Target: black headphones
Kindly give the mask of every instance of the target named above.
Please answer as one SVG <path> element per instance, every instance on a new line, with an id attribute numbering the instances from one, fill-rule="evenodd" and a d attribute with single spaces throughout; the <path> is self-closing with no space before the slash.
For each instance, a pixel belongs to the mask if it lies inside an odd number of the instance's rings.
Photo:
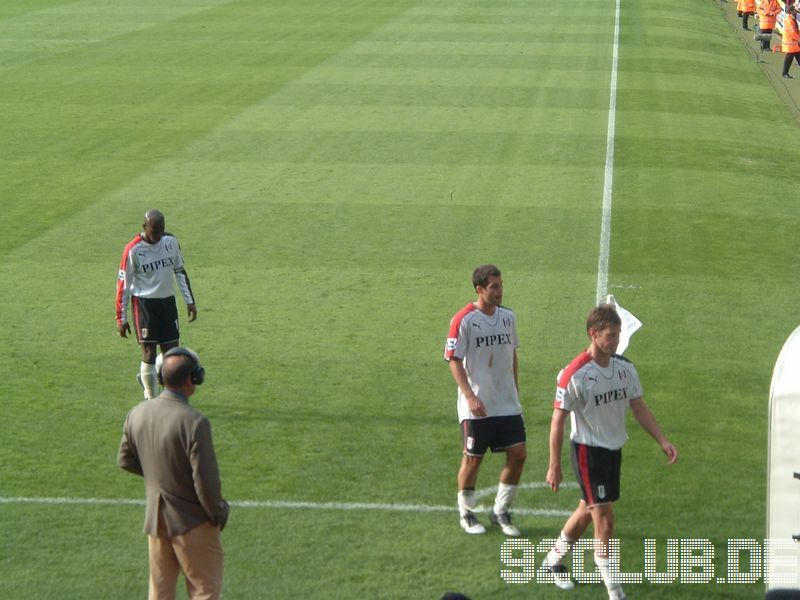
<path id="1" fill-rule="evenodd" d="M 181 347 L 175 347 L 163 354 L 163 360 L 167 357 L 176 355 L 188 357 L 192 362 L 191 381 L 196 385 L 200 385 L 203 383 L 205 376 L 205 370 L 201 363 L 197 354 L 193 351 L 187 348 Z M 163 386 L 162 373 L 161 365 L 157 371 L 158 383 Z"/>

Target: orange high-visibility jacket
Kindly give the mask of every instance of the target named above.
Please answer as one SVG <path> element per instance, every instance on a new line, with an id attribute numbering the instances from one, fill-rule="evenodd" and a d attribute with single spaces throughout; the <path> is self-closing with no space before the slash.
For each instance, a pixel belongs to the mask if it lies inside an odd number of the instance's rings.
<path id="1" fill-rule="evenodd" d="M 782 51 L 787 54 L 800 53 L 800 33 L 797 22 L 794 16 L 787 14 L 783 24 Z"/>
<path id="2" fill-rule="evenodd" d="M 759 17 L 759 29 L 774 29 L 777 15 L 782 11 L 777 1 L 778 0 L 761 0 L 758 6 L 757 10 Z"/>
<path id="3" fill-rule="evenodd" d="M 754 13 L 755 11 L 755 0 L 738 0 L 737 5 L 737 11 L 741 12 L 745 12 Z"/>

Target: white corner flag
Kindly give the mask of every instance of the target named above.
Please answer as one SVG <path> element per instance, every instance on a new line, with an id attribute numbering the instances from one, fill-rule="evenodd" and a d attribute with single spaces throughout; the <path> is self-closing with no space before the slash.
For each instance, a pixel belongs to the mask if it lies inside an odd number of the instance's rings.
<path id="1" fill-rule="evenodd" d="M 620 339 L 617 351 L 621 356 L 628 347 L 630 339 L 635 332 L 642 327 L 642 322 L 636 317 L 617 303 L 614 295 L 607 295 L 605 303 L 614 306 L 622 321 Z"/>

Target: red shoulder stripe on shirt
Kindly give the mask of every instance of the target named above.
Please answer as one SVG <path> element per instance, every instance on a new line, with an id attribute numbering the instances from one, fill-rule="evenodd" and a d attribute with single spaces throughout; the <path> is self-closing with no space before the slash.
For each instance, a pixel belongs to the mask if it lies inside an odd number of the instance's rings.
<path id="1" fill-rule="evenodd" d="M 591 356 L 588 351 L 584 351 L 573 359 L 569 365 L 564 368 L 558 381 L 558 387 L 565 388 L 575 373 L 592 360 Z"/>
<path id="2" fill-rule="evenodd" d="M 118 277 L 117 281 L 115 302 L 117 322 L 122 320 L 123 299 L 125 292 L 125 281 Z M 126 269 L 131 248 L 133 247 L 142 241 L 141 234 L 137 234 L 125 247 L 123 251 L 120 263 L 120 272 L 124 273 Z"/>
<path id="3" fill-rule="evenodd" d="M 477 309 L 477 306 L 471 302 L 452 317 L 448 334 L 448 342 L 445 351 L 445 359 L 448 360 L 453 357 L 454 351 L 452 347 L 455 343 L 450 341 L 457 339 L 460 325 L 465 316 L 471 312 Z"/>

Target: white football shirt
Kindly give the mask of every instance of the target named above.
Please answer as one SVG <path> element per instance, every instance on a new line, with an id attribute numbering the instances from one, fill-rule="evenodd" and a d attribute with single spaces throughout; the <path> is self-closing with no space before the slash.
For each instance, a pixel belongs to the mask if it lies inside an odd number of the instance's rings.
<path id="1" fill-rule="evenodd" d="M 615 450 L 621 448 L 628 439 L 625 422 L 626 413 L 631 401 L 641 397 L 643 393 L 636 369 L 630 361 L 619 355 L 613 355 L 607 368 L 596 364 L 588 352 L 584 351 L 559 373 L 556 396 L 554 404 L 555 408 L 571 411 L 571 440 L 578 443 Z"/>
<path id="2" fill-rule="evenodd" d="M 472 389 L 485 405 L 487 417 L 519 415 L 522 411 L 513 371 L 514 352 L 519 345 L 516 329 L 515 315 L 509 308 L 497 307 L 493 315 L 487 315 L 478 309 L 474 303 L 470 303 L 452 318 L 444 354 L 445 360 L 462 360 Z M 483 418 L 472 415 L 462 390 L 458 388 L 457 408 L 459 421 Z"/>
<path id="3" fill-rule="evenodd" d="M 185 272 L 183 258 L 177 238 L 166 232 L 156 244 L 147 243 L 140 234 L 127 244 L 122 255 L 117 284 L 116 305 L 117 320 L 121 323 L 125 323 L 127 319 L 127 307 L 131 295 L 143 298 L 167 298 L 175 295 L 173 279 L 176 282 L 186 304 L 195 304 L 188 276 Z"/>

